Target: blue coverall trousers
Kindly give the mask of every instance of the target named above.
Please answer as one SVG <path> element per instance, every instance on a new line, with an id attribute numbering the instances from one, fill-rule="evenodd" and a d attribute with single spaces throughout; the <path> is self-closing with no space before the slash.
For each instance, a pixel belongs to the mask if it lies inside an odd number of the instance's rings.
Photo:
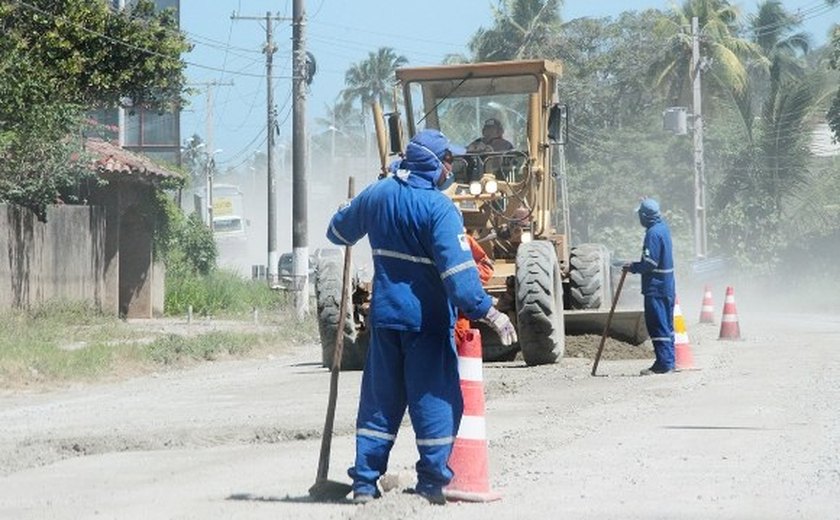
<path id="1" fill-rule="evenodd" d="M 644 301 L 645 321 L 648 333 L 653 344 L 656 360 L 652 368 L 656 371 L 669 371 L 675 368 L 674 336 L 673 321 L 674 297 L 644 295 Z"/>
<path id="2" fill-rule="evenodd" d="M 463 403 L 452 329 L 424 332 L 410 332 L 373 327 L 371 331 L 371 341 L 362 381 L 357 422 L 355 465 L 348 470 L 355 493 L 376 494 L 376 482 L 387 470 L 389 456 L 407 406 L 416 437 L 419 459 L 416 465 L 419 492 L 437 493 L 452 480 L 453 473 L 447 465 L 463 411 Z"/>

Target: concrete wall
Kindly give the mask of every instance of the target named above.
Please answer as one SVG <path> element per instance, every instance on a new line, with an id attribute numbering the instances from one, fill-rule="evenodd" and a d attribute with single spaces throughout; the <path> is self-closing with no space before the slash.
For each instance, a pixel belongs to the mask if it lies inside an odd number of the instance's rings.
<path id="1" fill-rule="evenodd" d="M 31 210 L 11 205 L 0 205 L 0 289 L 0 310 L 12 308 L 29 308 L 50 300 L 85 302 L 101 309 L 107 290 L 105 280 L 105 266 L 106 212 L 104 208 L 93 206 L 56 206 L 48 208 L 46 223 L 39 222 Z"/>

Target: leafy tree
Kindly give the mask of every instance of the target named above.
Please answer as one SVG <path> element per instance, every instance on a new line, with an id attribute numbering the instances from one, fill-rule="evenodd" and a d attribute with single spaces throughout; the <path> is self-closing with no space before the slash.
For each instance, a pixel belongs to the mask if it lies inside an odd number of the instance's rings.
<path id="1" fill-rule="evenodd" d="M 111 107 L 128 102 L 135 106 L 160 109 L 174 109 L 182 104 L 186 65 L 179 56 L 192 48 L 180 31 L 172 10 L 155 11 L 154 1 L 148 0 L 132 1 L 124 11 L 114 11 L 106 0 L 31 0 L 27 2 L 4 2 L 0 8 L 0 18 L 9 45 L 22 51 L 29 59 L 29 71 L 41 79 L 52 98 L 88 108 L 102 106 Z"/>
<path id="2" fill-rule="evenodd" d="M 840 141 L 840 86 L 834 97 L 830 108 L 827 115 L 828 123 L 834 134 L 836 140 Z M 832 42 L 833 52 L 830 62 L 830 66 L 835 70 L 840 70 L 840 25 L 836 25 L 832 34 Z"/>
<path id="3" fill-rule="evenodd" d="M 641 233 L 634 211 L 640 198 L 646 196 L 656 197 L 668 211 L 667 216 L 671 225 L 678 254 L 687 256 L 691 250 L 691 229 L 689 224 L 693 200 L 691 194 L 691 156 L 689 140 L 664 135 L 659 126 L 659 121 L 651 114 L 631 127 L 593 134 L 574 126 L 570 130 L 570 143 L 567 148 L 570 159 L 567 170 L 573 245 L 588 242 L 606 243 L 619 257 L 634 258 L 638 256 Z"/>
<path id="4" fill-rule="evenodd" d="M 513 59 L 540 58 L 551 54 L 555 38 L 560 29 L 561 18 L 559 13 L 563 4 L 562 0 L 498 0 L 496 5 L 492 6 L 494 19 L 493 25 L 490 29 L 480 28 L 470 40 L 469 47 L 476 61 L 499 61 Z"/>
<path id="5" fill-rule="evenodd" d="M 654 109 L 658 113 L 663 105 L 656 92 L 651 91 L 644 73 L 645 67 L 639 65 L 653 62 L 661 51 L 663 41 L 648 28 L 663 14 L 655 9 L 642 12 L 624 12 L 617 20 L 588 18 L 575 19 L 564 24 L 562 34 L 558 37 L 557 54 L 564 67 L 564 73 L 560 81 L 560 98 L 572 107 L 575 126 L 585 125 L 590 131 L 609 130 L 633 123 L 643 111 Z"/>
<path id="6" fill-rule="evenodd" d="M 470 59 L 466 55 L 459 53 L 448 53 L 441 62 L 445 65 L 450 64 L 463 64 L 470 63 Z"/>
<path id="7" fill-rule="evenodd" d="M 85 166 L 80 137 L 84 111 L 99 107 L 113 107 L 125 102 L 144 107 L 162 109 L 179 106 L 185 81 L 184 64 L 179 55 L 190 48 L 170 11 L 155 12 L 151 0 L 140 0 L 124 11 L 114 11 L 105 0 L 31 0 L 27 2 L 0 2 L 0 24 L 3 34 L 0 44 L 0 179 L 0 201 L 31 207 L 43 220 L 46 206 L 58 201 L 75 202 L 76 186 L 92 173 Z"/>
<path id="8" fill-rule="evenodd" d="M 694 76 L 691 71 L 692 53 L 692 42 L 691 25 L 693 16 L 699 20 L 701 55 L 707 58 L 708 74 L 704 76 L 712 81 L 706 83 L 716 92 L 742 91 L 747 86 L 748 78 L 745 60 L 750 59 L 766 67 L 766 62 L 757 45 L 738 36 L 739 11 L 726 0 L 685 0 L 681 6 L 674 6 L 670 15 L 661 17 L 655 28 L 667 41 L 660 58 L 651 65 L 650 71 L 654 84 L 663 90 L 673 102 L 687 104 Z"/>

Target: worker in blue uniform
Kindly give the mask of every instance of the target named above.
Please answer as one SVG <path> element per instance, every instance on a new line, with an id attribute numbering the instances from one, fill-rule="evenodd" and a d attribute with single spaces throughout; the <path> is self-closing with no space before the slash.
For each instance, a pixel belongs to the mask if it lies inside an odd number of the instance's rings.
<path id="1" fill-rule="evenodd" d="M 407 407 L 416 436 L 418 454 L 416 492 L 436 504 L 445 504 L 443 489 L 454 476 L 447 464 L 463 411 L 457 355 L 453 339 L 456 307 L 471 319 L 486 321 L 507 345 L 516 341 L 516 332 L 507 316 L 497 310 L 483 287 L 464 231 L 463 216 L 451 200 L 442 191 L 452 184 L 451 156 L 465 153 L 438 130 L 428 129 L 418 132 L 407 145 L 405 155 L 395 172 L 367 187 L 332 217 L 327 233 L 328 240 L 339 245 L 352 245 L 367 234 L 373 257 L 374 270 L 370 320 L 370 345 L 362 380 L 357 420 L 355 465 L 347 471 L 353 480 L 354 502 L 365 503 L 381 495 L 376 484 L 387 468 L 389 455 Z"/>
<path id="2" fill-rule="evenodd" d="M 654 349 L 656 359 L 652 366 L 641 371 L 641 375 L 661 374 L 673 371 L 675 367 L 673 312 L 675 300 L 675 283 L 671 233 L 661 214 L 659 204 L 653 198 L 644 198 L 637 210 L 640 223 L 646 229 L 641 257 L 640 261 L 626 264 L 624 268 L 632 273 L 641 274 L 641 289 L 644 296 L 644 313 L 646 326 Z"/>

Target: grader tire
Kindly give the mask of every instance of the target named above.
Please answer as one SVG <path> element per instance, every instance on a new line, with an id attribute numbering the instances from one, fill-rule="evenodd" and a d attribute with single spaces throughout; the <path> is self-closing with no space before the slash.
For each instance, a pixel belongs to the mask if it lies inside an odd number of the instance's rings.
<path id="1" fill-rule="evenodd" d="M 554 363 L 563 356 L 565 348 L 565 337 L 562 299 L 563 295 L 561 276 L 554 245 L 546 241 L 533 241 L 519 245 L 516 260 L 516 298 L 517 328 L 519 343 L 526 364 L 530 366 Z"/>
<path id="2" fill-rule="evenodd" d="M 611 290 L 610 254 L 604 245 L 597 244 L 585 244 L 572 248 L 570 255 L 569 292 L 571 309 L 601 309 L 610 305 L 612 299 Z"/>
<path id="3" fill-rule="evenodd" d="M 319 260 L 315 275 L 315 289 L 317 306 L 319 334 L 322 348 L 322 365 L 328 368 L 332 366 L 338 330 L 341 295 L 342 289 L 343 257 L 324 257 Z M 357 334 L 357 327 L 353 316 L 352 305 L 348 297 L 348 302 L 343 332 L 344 334 L 342 355 L 341 370 L 359 370 L 363 369 L 369 341 L 368 334 Z"/>

